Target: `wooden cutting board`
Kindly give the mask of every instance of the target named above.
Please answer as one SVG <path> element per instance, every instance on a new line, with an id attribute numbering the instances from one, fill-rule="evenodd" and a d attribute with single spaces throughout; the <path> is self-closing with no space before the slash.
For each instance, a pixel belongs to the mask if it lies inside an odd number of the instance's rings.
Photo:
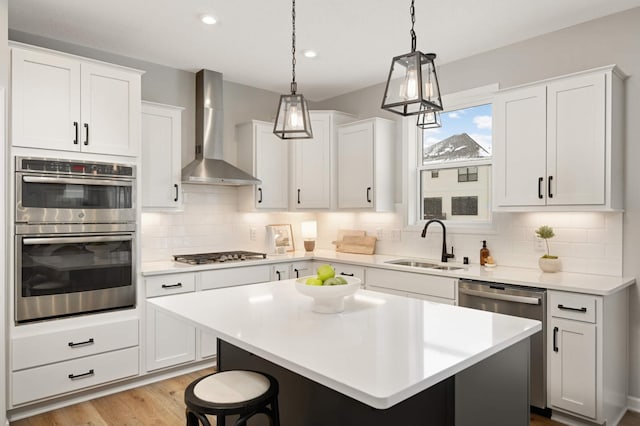
<path id="1" fill-rule="evenodd" d="M 344 235 L 341 240 L 332 242 L 336 245 L 336 251 L 339 252 L 362 254 L 375 254 L 375 249 L 376 237 L 363 235 Z"/>

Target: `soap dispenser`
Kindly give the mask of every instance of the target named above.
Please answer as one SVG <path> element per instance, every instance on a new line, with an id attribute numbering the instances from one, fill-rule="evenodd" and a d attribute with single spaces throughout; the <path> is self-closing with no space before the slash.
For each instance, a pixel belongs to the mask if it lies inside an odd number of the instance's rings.
<path id="1" fill-rule="evenodd" d="M 483 245 L 480 251 L 480 265 L 483 266 L 486 264 L 487 259 L 490 255 L 490 252 L 486 244 L 486 240 L 482 240 Z"/>

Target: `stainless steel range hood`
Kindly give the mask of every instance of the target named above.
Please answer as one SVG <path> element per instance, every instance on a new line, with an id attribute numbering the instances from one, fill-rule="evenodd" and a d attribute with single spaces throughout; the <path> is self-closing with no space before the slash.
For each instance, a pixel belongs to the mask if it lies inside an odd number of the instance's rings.
<path id="1" fill-rule="evenodd" d="M 223 160 L 224 125 L 223 102 L 223 82 L 221 73 L 208 70 L 200 70 L 196 75 L 196 158 L 182 170 L 182 181 L 186 183 L 203 184 L 229 185 L 235 186 L 260 184 L 261 181 L 240 169 Z"/>

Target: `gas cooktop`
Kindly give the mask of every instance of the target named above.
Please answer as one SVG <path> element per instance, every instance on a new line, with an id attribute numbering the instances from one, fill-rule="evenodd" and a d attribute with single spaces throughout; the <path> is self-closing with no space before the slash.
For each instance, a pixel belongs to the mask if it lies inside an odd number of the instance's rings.
<path id="1" fill-rule="evenodd" d="M 175 261 L 195 265 L 217 263 L 234 262 L 248 260 L 265 259 L 267 254 L 263 253 L 244 251 L 230 251 L 226 252 L 205 253 L 185 255 L 173 255 Z"/>

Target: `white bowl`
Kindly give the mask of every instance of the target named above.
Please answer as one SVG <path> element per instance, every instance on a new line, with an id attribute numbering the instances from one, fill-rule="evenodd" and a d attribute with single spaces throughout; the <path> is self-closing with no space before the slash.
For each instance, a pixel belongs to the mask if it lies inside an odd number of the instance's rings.
<path id="1" fill-rule="evenodd" d="M 314 302 L 312 310 L 318 313 L 338 313 L 344 311 L 344 298 L 354 294 L 360 287 L 362 281 L 358 278 L 345 276 L 344 278 L 348 284 L 328 286 L 318 286 L 306 285 L 305 283 L 308 278 L 315 278 L 315 276 L 305 276 L 297 279 L 295 283 L 296 289 L 302 294 L 313 298 Z"/>

